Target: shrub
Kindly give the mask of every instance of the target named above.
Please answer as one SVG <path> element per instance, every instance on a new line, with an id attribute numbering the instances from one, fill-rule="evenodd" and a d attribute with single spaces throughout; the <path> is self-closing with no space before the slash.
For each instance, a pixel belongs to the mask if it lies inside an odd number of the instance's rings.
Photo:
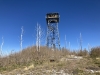
<path id="1" fill-rule="evenodd" d="M 92 48 L 90 52 L 90 57 L 95 58 L 100 57 L 100 47 L 94 47 L 96 48 Z"/>
<path id="2" fill-rule="evenodd" d="M 77 53 L 78 56 L 87 56 L 88 55 L 88 51 L 85 49 L 83 50 L 81 50 L 78 52 Z"/>

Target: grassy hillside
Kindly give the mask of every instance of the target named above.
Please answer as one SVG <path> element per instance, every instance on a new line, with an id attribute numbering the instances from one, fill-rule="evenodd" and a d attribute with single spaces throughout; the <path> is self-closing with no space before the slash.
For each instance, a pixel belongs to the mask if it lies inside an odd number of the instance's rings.
<path id="1" fill-rule="evenodd" d="M 4 75 L 14 75 L 18 74 L 23 75 L 21 74 L 26 75 L 42 75 L 44 74 L 49 75 L 53 75 L 55 73 L 58 75 L 63 75 L 65 72 L 65 75 L 67 75 L 67 73 L 71 75 L 73 74 L 76 75 L 99 75 L 100 73 L 99 74 L 100 66 L 100 61 L 98 53 L 99 53 L 100 48 L 96 47 L 97 48 L 92 48 L 90 52 L 87 52 L 87 50 L 80 50 L 77 52 L 74 51 L 72 52 L 63 48 L 64 49 L 58 50 L 54 50 L 53 52 L 53 50 L 46 47 L 42 47 L 41 46 L 40 51 L 36 51 L 36 47 L 34 45 L 33 47 L 29 47 L 19 52 L 11 54 L 8 56 L 0 58 L 0 73 Z M 98 56 L 97 56 L 93 53 L 97 53 Z M 95 73 L 92 73 L 93 72 Z"/>

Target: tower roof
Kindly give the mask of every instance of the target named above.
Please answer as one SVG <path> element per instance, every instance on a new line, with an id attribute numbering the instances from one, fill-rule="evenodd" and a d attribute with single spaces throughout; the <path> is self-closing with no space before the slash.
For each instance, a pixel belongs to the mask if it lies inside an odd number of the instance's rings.
<path id="1" fill-rule="evenodd" d="M 59 21 L 59 13 L 47 13 L 46 15 L 46 19 L 47 23 L 58 23 Z"/>

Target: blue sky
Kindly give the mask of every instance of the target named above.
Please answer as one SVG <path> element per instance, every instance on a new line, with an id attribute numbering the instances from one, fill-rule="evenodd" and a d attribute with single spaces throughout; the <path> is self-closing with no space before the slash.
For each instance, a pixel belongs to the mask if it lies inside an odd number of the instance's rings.
<path id="1" fill-rule="evenodd" d="M 60 41 L 61 47 L 65 47 L 65 41 L 64 39 L 66 34 L 66 38 L 67 42 L 70 42 L 70 48 L 73 49 L 79 49 L 79 44 L 78 46 L 77 38 L 79 41 L 80 31 L 82 35 L 82 43 L 83 49 L 86 48 L 87 48 L 88 43 L 92 46 L 90 47 L 100 46 L 100 0 L 0 0 L 0 39 L 0 45 L 2 42 L 2 37 L 4 38 L 4 42 L 3 49 L 4 53 L 6 51 L 11 52 L 9 51 L 13 50 L 17 51 L 20 50 L 20 39 L 21 29 L 22 25 L 24 27 L 23 42 L 23 48 L 30 46 L 35 45 L 36 39 L 36 26 L 37 22 L 41 25 L 42 29 L 44 29 L 46 34 L 46 32 L 47 26 L 45 17 L 47 13 L 52 12 L 59 12 L 60 16 L 60 21 L 58 26 L 60 34 Z M 41 42 L 43 43 L 44 46 L 45 44 L 45 42 Z M 68 43 L 67 46 L 68 48 Z"/>

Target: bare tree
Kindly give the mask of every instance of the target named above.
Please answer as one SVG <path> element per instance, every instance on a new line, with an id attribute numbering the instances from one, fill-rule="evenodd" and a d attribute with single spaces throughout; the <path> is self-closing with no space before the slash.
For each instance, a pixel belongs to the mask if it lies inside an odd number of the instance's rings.
<path id="1" fill-rule="evenodd" d="M 2 56 L 2 48 L 4 44 L 4 38 L 2 36 L 2 40 L 0 52 L 0 56 Z"/>
<path id="2" fill-rule="evenodd" d="M 69 43 L 69 51 L 70 49 L 70 41 Z"/>
<path id="3" fill-rule="evenodd" d="M 77 37 L 77 41 L 78 49 L 79 51 L 79 39 Z"/>
<path id="4" fill-rule="evenodd" d="M 37 27 L 36 31 L 37 29 L 36 39 L 36 43 L 37 51 L 40 51 L 40 47 L 41 41 L 43 35 L 43 31 L 40 25 L 37 23 Z"/>
<path id="5" fill-rule="evenodd" d="M 21 29 L 21 33 L 20 40 L 20 48 L 22 51 L 22 47 L 23 39 L 23 34 L 24 30 L 22 25 Z"/>
<path id="6" fill-rule="evenodd" d="M 91 47 L 91 46 L 88 42 L 88 50 L 90 53 Z"/>
<path id="7" fill-rule="evenodd" d="M 66 35 L 65 36 L 65 50 L 67 47 Z"/>
<path id="8" fill-rule="evenodd" d="M 80 32 L 80 50 L 82 50 L 82 36 Z"/>

